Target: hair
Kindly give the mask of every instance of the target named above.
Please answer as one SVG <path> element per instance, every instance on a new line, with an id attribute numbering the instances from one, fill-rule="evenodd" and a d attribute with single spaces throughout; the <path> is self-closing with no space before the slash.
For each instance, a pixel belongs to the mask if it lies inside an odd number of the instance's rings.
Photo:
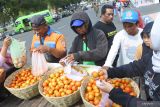
<path id="1" fill-rule="evenodd" d="M 105 4 L 107 5 L 103 5 L 101 9 L 101 15 L 106 13 L 106 9 L 113 9 L 115 8 L 111 5 Z"/>

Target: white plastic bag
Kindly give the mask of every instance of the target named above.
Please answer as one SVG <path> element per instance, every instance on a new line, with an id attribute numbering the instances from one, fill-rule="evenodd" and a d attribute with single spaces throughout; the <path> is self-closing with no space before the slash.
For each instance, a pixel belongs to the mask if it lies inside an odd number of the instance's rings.
<path id="1" fill-rule="evenodd" d="M 38 76 L 42 75 L 49 70 L 48 69 L 47 63 L 43 54 L 36 52 L 32 52 L 32 73 L 34 76 Z"/>
<path id="2" fill-rule="evenodd" d="M 26 56 L 26 52 L 25 41 L 20 42 L 19 40 L 12 38 L 11 37 L 12 42 L 10 48 L 11 56 L 13 63 L 16 68 L 20 68 L 24 66 L 25 65 L 27 60 Z"/>
<path id="3" fill-rule="evenodd" d="M 109 99 L 109 94 L 102 91 L 101 90 L 102 96 L 101 100 L 98 106 L 99 107 L 112 107 L 112 102 L 113 104 L 112 100 Z M 101 82 L 98 80 L 96 80 L 96 85 L 101 85 Z"/>

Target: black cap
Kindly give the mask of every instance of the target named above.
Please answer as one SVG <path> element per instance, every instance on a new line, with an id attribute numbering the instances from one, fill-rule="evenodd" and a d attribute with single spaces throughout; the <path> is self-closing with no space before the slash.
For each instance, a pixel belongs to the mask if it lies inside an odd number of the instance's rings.
<path id="1" fill-rule="evenodd" d="M 141 32 L 141 36 L 143 39 L 143 35 L 144 33 L 148 35 L 148 37 L 150 37 L 150 33 L 154 22 L 151 22 L 147 23 L 143 29 L 143 31 Z"/>
<path id="2" fill-rule="evenodd" d="M 44 16 L 40 15 L 36 15 L 34 16 L 30 19 L 32 27 L 39 27 L 41 25 L 45 24 L 46 22 L 44 18 Z"/>

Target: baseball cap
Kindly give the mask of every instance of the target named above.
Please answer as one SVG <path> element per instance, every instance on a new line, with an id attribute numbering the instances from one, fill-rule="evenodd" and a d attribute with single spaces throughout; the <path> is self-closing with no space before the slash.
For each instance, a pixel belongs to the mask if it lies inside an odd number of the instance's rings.
<path id="1" fill-rule="evenodd" d="M 36 15 L 34 16 L 30 19 L 32 27 L 36 27 L 35 28 L 40 26 L 41 25 L 45 24 L 46 22 L 44 18 L 44 16 L 40 15 Z"/>
<path id="2" fill-rule="evenodd" d="M 76 19 L 78 20 L 74 20 L 71 26 L 74 27 L 82 26 L 84 23 L 84 21 L 80 20 Z"/>
<path id="3" fill-rule="evenodd" d="M 139 18 L 138 17 L 138 12 L 137 12 L 134 10 L 128 10 L 124 11 L 124 13 L 122 15 L 122 22 L 136 23 L 137 22 Z"/>

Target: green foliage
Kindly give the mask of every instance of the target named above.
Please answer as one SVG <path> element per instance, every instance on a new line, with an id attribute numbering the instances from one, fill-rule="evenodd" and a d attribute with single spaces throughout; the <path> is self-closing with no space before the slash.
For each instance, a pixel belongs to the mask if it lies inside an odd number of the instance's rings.
<path id="1" fill-rule="evenodd" d="M 53 8 L 61 8 L 59 7 L 63 8 L 65 6 L 75 3 L 82 1 L 80 0 L 0 0 L 0 13 L 1 15 L 0 20 L 0 24 L 4 24 L 4 26 L 6 22 L 11 21 L 9 20 L 15 21 L 16 18 L 23 15 L 30 14 L 31 12 L 35 12 L 47 9 L 48 7 Z"/>

